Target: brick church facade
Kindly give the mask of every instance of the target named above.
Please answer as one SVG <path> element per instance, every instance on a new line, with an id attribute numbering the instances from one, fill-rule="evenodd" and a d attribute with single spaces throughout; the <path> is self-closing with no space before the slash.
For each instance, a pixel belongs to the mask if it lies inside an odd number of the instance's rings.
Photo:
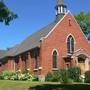
<path id="1" fill-rule="evenodd" d="M 33 34 L 25 40 L 20 44 L 6 51 L 0 51 L 0 72 L 4 71 L 5 70 L 17 71 L 18 70 L 22 72 L 25 69 L 27 69 L 32 73 L 41 77 L 45 77 L 47 74 L 49 72 L 58 70 L 62 68 L 66 68 L 66 69 L 70 67 L 76 66 L 80 67 L 82 76 L 85 72 L 85 71 L 90 70 L 90 45 L 86 37 L 83 33 L 80 27 L 74 17 L 69 11 L 67 13 L 67 8 L 63 1 L 64 0 L 57 0 L 56 11 L 56 18 L 54 22 L 43 28 L 37 32 Z"/>

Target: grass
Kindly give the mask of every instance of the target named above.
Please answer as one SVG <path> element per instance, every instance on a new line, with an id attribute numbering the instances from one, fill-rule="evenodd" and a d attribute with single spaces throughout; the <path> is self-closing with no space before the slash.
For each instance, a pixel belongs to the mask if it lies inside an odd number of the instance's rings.
<path id="1" fill-rule="evenodd" d="M 6 80 L 0 80 L 0 90 L 28 90 L 28 88 L 38 86 L 39 85 L 40 86 L 48 84 L 57 84 L 59 83 L 49 82 L 38 82 L 24 81 L 20 81 Z"/>
<path id="2" fill-rule="evenodd" d="M 39 90 L 39 89 L 37 89 L 38 87 L 38 86 L 42 88 L 43 89 L 40 89 L 41 90 L 90 90 L 90 84 L 83 84 L 79 83 L 73 84 L 62 84 L 50 82 L 37 82 L 23 81 L 16 81 L 4 80 L 0 80 L 0 90 L 32 90 L 28 88 L 33 87 L 35 87 L 36 89 L 35 90 Z"/>
<path id="3" fill-rule="evenodd" d="M 28 90 L 29 87 L 40 85 L 45 84 L 50 84 L 48 83 L 44 83 L 46 82 L 40 83 L 42 82 L 37 82 L 23 81 L 14 81 L 4 80 L 0 80 L 0 90 Z"/>

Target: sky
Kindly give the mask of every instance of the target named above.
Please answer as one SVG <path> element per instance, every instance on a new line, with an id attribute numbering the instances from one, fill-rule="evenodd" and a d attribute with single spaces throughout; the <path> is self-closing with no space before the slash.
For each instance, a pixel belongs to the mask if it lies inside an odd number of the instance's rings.
<path id="1" fill-rule="evenodd" d="M 43 27 L 47 25 L 53 21 L 55 20 L 55 10 L 56 0 L 4 0 L 5 3 L 9 9 L 18 15 L 18 18 L 12 21 L 9 26 L 4 25 L 6 24 L 0 23 L 0 49 L 6 49 L 14 46 L 21 43 L 24 40 L 29 36 L 35 32 L 39 30 Z M 90 0 L 65 0 L 65 4 L 67 5 L 68 9 L 73 15 L 77 15 L 78 13 L 82 11 L 86 12 L 90 12 Z"/>

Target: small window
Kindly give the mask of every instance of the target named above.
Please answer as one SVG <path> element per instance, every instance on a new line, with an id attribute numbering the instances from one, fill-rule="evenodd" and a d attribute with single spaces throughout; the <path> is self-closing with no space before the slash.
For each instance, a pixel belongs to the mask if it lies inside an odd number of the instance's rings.
<path id="1" fill-rule="evenodd" d="M 69 19 L 69 26 L 71 26 L 71 19 Z"/>
<path id="2" fill-rule="evenodd" d="M 67 40 L 67 49 L 68 53 L 73 53 L 74 51 L 74 40 L 72 36 L 70 35 Z"/>
<path id="3" fill-rule="evenodd" d="M 55 50 L 53 53 L 53 59 L 52 64 L 52 68 L 57 68 L 57 52 Z"/>

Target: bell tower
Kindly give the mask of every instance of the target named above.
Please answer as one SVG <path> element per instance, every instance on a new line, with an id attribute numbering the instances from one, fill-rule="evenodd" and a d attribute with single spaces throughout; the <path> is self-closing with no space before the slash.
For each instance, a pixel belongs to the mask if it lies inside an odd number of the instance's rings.
<path id="1" fill-rule="evenodd" d="M 55 10 L 56 8 L 56 21 L 58 21 L 64 16 L 67 11 L 67 7 L 64 3 L 64 0 L 56 0 L 56 5 Z"/>

